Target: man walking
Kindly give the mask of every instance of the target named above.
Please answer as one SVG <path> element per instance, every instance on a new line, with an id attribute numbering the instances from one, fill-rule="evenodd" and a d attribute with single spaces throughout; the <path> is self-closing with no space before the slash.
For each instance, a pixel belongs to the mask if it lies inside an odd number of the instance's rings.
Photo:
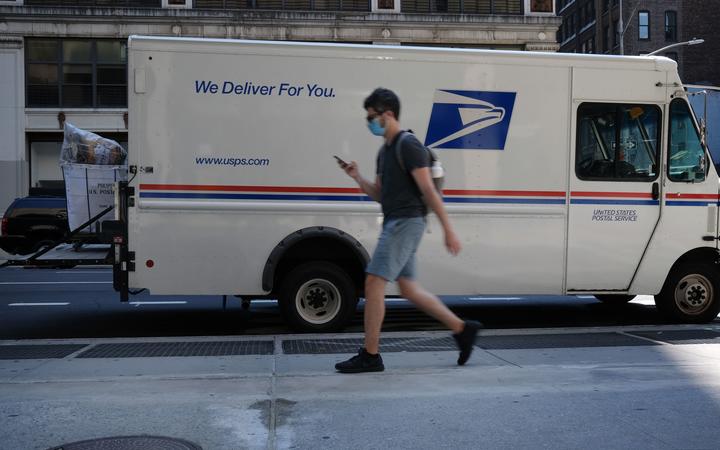
<path id="1" fill-rule="evenodd" d="M 366 269 L 364 326 L 365 334 L 365 347 L 355 356 L 346 361 L 336 364 L 336 369 L 343 373 L 352 373 L 384 371 L 384 366 L 379 351 L 379 339 L 385 312 L 385 289 L 387 282 L 397 281 L 402 295 L 419 308 L 451 329 L 460 351 L 457 363 L 463 366 L 470 356 L 476 336 L 482 325 L 475 321 L 463 321 L 451 311 L 434 295 L 424 290 L 415 280 L 415 255 L 426 226 L 427 204 L 435 213 L 442 224 L 446 248 L 453 255 L 457 255 L 461 249 L 461 244 L 451 225 L 440 195 L 436 191 L 430 172 L 430 154 L 411 133 L 402 138 L 399 156 L 394 149 L 403 132 L 399 125 L 400 105 L 398 96 L 388 89 L 378 88 L 364 102 L 369 130 L 376 136 L 382 136 L 385 142 L 378 155 L 375 181 L 371 182 L 360 175 L 356 162 L 339 163 L 346 173 L 355 180 L 363 191 L 373 199 L 381 203 L 384 219 L 381 235 L 371 261 Z M 402 166 L 397 158 L 402 158 Z"/>

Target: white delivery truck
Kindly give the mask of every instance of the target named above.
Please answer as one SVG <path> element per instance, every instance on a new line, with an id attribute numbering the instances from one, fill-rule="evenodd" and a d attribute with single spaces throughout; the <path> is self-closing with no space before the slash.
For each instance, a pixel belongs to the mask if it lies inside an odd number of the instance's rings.
<path id="1" fill-rule="evenodd" d="M 626 302 L 639 293 L 654 295 L 659 310 L 675 322 L 708 322 L 720 312 L 720 273 L 718 246 L 718 172 L 710 160 L 673 61 L 663 57 L 631 57 L 403 47 L 147 37 L 134 36 L 129 39 L 129 182 L 119 190 L 116 246 L 115 285 L 124 300 L 133 289 L 147 289 L 153 294 L 213 294 L 278 299 L 287 320 L 298 329 L 321 331 L 339 328 L 349 320 L 363 291 L 364 268 L 376 242 L 382 218 L 378 207 L 338 168 L 333 155 L 358 162 L 362 173 L 372 178 L 380 140 L 367 131 L 362 100 L 378 85 L 394 90 L 401 99 L 401 123 L 438 154 L 446 170 L 444 201 L 464 247 L 460 255 L 452 258 L 444 248 L 441 229 L 433 215 L 419 253 L 419 281 L 439 295 L 593 294 L 605 302 Z"/>

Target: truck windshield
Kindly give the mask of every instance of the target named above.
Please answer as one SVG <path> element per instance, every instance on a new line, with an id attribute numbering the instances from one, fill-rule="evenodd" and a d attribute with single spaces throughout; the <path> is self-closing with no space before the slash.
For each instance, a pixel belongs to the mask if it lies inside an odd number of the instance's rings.
<path id="1" fill-rule="evenodd" d="M 628 181 L 646 181 L 657 176 L 658 144 L 660 129 L 660 112 L 658 107 L 653 105 L 609 104 L 585 103 L 578 110 L 578 138 L 576 172 L 580 179 L 603 180 L 622 179 Z"/>
<path id="2" fill-rule="evenodd" d="M 670 108 L 670 122 L 668 168 L 668 175 L 671 180 L 682 182 L 698 182 L 705 180 L 706 170 L 706 163 L 705 150 L 701 142 L 699 133 L 694 123 L 688 104 L 685 100 L 679 98 L 672 101 Z"/>

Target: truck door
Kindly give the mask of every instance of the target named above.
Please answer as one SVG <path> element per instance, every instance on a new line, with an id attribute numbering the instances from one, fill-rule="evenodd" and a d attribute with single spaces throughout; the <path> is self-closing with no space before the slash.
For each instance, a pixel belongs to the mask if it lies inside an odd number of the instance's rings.
<path id="1" fill-rule="evenodd" d="M 685 98 L 679 97 L 672 100 L 669 107 L 668 136 L 667 178 L 665 197 L 666 213 L 662 221 L 668 220 L 668 227 L 685 230 L 684 237 L 690 241 L 684 244 L 688 249 L 698 245 L 698 236 L 710 239 L 702 241 L 705 246 L 714 241 L 713 245 L 717 247 L 718 241 L 712 238 L 718 236 L 718 185 L 716 172 L 713 168 L 690 108 Z M 687 225 L 690 223 L 703 225 L 700 230 L 695 230 Z"/>
<path id="2" fill-rule="evenodd" d="M 567 291 L 603 290 L 612 291 L 627 290 L 661 214 L 660 189 L 660 159 L 662 111 L 658 105 L 649 104 L 586 102 L 574 104 L 575 118 L 575 146 L 571 151 L 570 198 L 568 226 Z"/>

